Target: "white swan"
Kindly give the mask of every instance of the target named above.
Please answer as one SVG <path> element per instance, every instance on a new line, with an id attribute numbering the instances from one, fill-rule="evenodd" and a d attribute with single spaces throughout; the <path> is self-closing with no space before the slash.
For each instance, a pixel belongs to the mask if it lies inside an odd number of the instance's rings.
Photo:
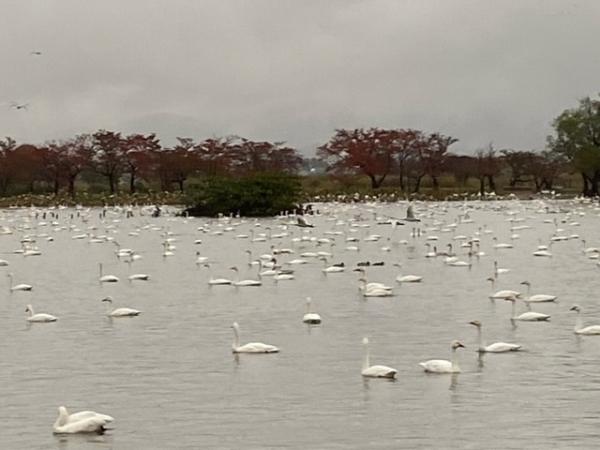
<path id="1" fill-rule="evenodd" d="M 358 279 L 360 280 L 364 280 L 365 284 L 364 288 L 368 290 L 370 289 L 374 289 L 376 288 L 391 291 L 393 288 L 390 286 L 385 285 L 384 283 L 376 282 L 368 282 L 365 269 L 361 267 L 354 269 L 353 271 L 362 273 L 362 277 Z"/>
<path id="2" fill-rule="evenodd" d="M 363 377 L 380 378 L 384 378 L 395 379 L 398 370 L 385 366 L 381 365 L 376 365 L 370 366 L 369 342 L 368 338 L 364 337 L 362 342 L 365 347 L 365 356 L 363 364 L 361 373 Z"/>
<path id="3" fill-rule="evenodd" d="M 10 292 L 17 291 L 31 291 L 34 287 L 28 284 L 23 284 L 13 285 L 13 274 L 8 272 L 7 277 L 8 277 L 10 282 L 10 286 L 9 288 Z"/>
<path id="4" fill-rule="evenodd" d="M 392 288 L 383 287 L 381 286 L 377 286 L 367 287 L 366 278 L 361 278 L 357 281 L 359 281 L 359 290 L 364 297 L 386 297 L 393 296 Z"/>
<path id="5" fill-rule="evenodd" d="M 452 341 L 452 357 L 450 361 L 446 360 L 429 360 L 424 362 L 420 362 L 419 365 L 423 368 L 425 372 L 432 373 L 460 373 L 461 371 L 458 365 L 457 361 L 456 350 L 459 348 L 466 348 L 463 344 L 458 341 Z"/>
<path id="6" fill-rule="evenodd" d="M 551 316 L 549 315 L 532 311 L 528 311 L 516 316 L 516 297 L 510 297 L 504 299 L 504 300 L 513 302 L 512 303 L 511 321 L 532 321 L 530 322 L 548 321 Z M 528 307 L 528 302 L 526 302 L 526 303 Z"/>
<path id="7" fill-rule="evenodd" d="M 468 323 L 477 327 L 478 335 L 478 351 L 481 353 L 501 353 L 520 350 L 522 346 L 518 344 L 514 344 L 501 342 L 497 342 L 489 345 L 484 345 L 482 338 L 482 333 L 481 328 L 482 326 L 480 321 L 476 320 Z"/>
<path id="8" fill-rule="evenodd" d="M 128 308 L 124 307 L 115 309 L 111 311 L 112 300 L 113 301 L 112 297 L 108 296 L 100 301 L 107 303 L 107 315 L 110 317 L 129 317 L 138 316 L 142 312 L 136 309 Z"/>
<path id="9" fill-rule="evenodd" d="M 106 425 L 114 421 L 113 417 L 106 415 L 97 413 L 93 411 L 83 411 L 69 415 L 67 409 L 63 406 L 59 406 L 59 415 L 53 426 L 53 432 L 56 434 L 92 433 L 97 433 L 102 434 L 106 429 Z"/>
<path id="10" fill-rule="evenodd" d="M 57 321 L 57 317 L 49 314 L 44 313 L 40 313 L 36 314 L 33 309 L 32 305 L 27 305 L 25 312 L 29 313 L 27 319 L 28 322 L 36 322 L 40 323 L 45 322 L 53 322 Z"/>
<path id="11" fill-rule="evenodd" d="M 577 311 L 577 316 L 576 323 L 574 329 L 574 333 L 582 335 L 600 335 L 600 325 L 594 325 L 583 327 L 581 315 L 581 309 L 578 305 L 574 305 L 569 311 Z"/>
<path id="12" fill-rule="evenodd" d="M 488 297 L 493 300 L 496 299 L 506 299 L 512 297 L 516 298 L 520 298 L 521 294 L 517 291 L 511 290 L 501 290 L 493 293 Z M 495 279 L 491 277 L 490 277 L 485 280 L 492 282 L 491 283 L 492 285 L 492 289 L 494 289 L 495 283 Z"/>
<path id="13" fill-rule="evenodd" d="M 148 274 L 136 273 L 138 274 L 133 274 L 129 276 L 128 275 L 128 280 L 131 281 L 139 280 L 140 281 L 145 281 L 149 280 L 150 276 Z"/>
<path id="14" fill-rule="evenodd" d="M 331 273 L 338 273 L 346 271 L 344 266 L 333 265 L 331 266 L 327 266 L 327 259 L 328 258 L 324 257 L 319 258 L 324 261 L 324 267 L 321 271 L 326 274 Z"/>
<path id="15" fill-rule="evenodd" d="M 112 275 L 103 275 L 103 264 L 99 262 L 99 280 L 101 283 L 106 282 L 118 282 L 119 280 L 118 276 Z"/>
<path id="16" fill-rule="evenodd" d="M 422 276 L 412 275 L 398 275 L 395 279 L 397 282 L 402 283 L 414 283 L 421 282 L 423 278 Z"/>
<path id="17" fill-rule="evenodd" d="M 234 333 L 234 341 L 232 347 L 232 353 L 275 353 L 279 352 L 279 348 L 274 346 L 258 342 L 254 343 L 248 343 L 240 347 L 239 336 L 239 325 L 235 321 L 232 326 Z"/>
<path id="18" fill-rule="evenodd" d="M 319 324 L 321 323 L 321 319 L 320 315 L 311 311 L 311 297 L 307 297 L 306 300 L 306 312 L 303 317 L 303 322 L 309 324 Z"/>
<path id="19" fill-rule="evenodd" d="M 239 280 L 238 272 L 239 273 L 237 266 L 233 266 L 229 268 L 236 273 L 236 281 L 232 283 L 234 286 L 243 287 L 252 287 L 261 286 L 262 282 L 259 280 L 250 280 L 252 279 Z"/>
<path id="20" fill-rule="evenodd" d="M 213 278 L 211 268 L 212 267 L 208 264 L 204 264 L 204 267 L 208 268 L 209 272 L 209 277 L 208 284 L 211 285 L 231 285 L 232 281 L 228 279 L 224 278 Z"/>
<path id="21" fill-rule="evenodd" d="M 558 296 L 546 294 L 537 294 L 532 296 L 530 295 L 531 287 L 531 283 L 528 281 L 524 281 L 519 284 L 527 285 L 527 298 L 523 299 L 527 302 L 532 303 L 552 302 L 556 301 L 557 297 Z"/>

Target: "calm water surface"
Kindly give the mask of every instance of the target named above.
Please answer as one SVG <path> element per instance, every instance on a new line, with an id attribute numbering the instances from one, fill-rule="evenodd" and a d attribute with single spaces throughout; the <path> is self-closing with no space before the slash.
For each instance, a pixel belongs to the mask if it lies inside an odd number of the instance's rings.
<path id="1" fill-rule="evenodd" d="M 592 205 L 559 204 L 574 214 L 547 214 L 537 202 L 470 203 L 470 223 L 458 222 L 464 205 L 421 204 L 417 209 L 424 218 L 421 229 L 434 228 L 419 238 L 411 238 L 411 223 L 392 232 L 390 225 L 376 225 L 373 214 L 403 217 L 406 205 L 320 205 L 324 215 L 312 218 L 315 229 L 288 228 L 289 236 L 260 243 L 234 237 L 240 233 L 282 232 L 280 220 L 245 221 L 226 232 L 228 224 L 213 221 L 201 232 L 206 219 L 124 217 L 111 211 L 102 222 L 98 210 L 90 210 L 88 223 L 68 217 L 74 210 L 60 210 L 59 225 L 76 227 L 68 231 L 32 215 L 32 210 L 3 210 L 0 222 L 16 231 L 0 237 L 0 250 L 11 265 L 0 270 L 14 273 L 16 283 L 34 284 L 34 291 L 8 293 L 9 281 L 1 272 L 0 347 L 1 448 L 12 449 L 281 449 L 433 449 L 504 449 L 597 448 L 600 436 L 600 336 L 578 338 L 572 333 L 575 317 L 569 309 L 574 302 L 582 306 L 585 323 L 600 323 L 599 267 L 584 255 L 579 238 L 554 243 L 551 258 L 532 257 L 539 241 L 546 244 L 553 233 L 586 237 L 588 246 L 600 246 L 600 210 Z M 298 257 L 302 251 L 333 251 L 331 262 L 385 261 L 385 266 L 368 268 L 368 279 L 395 285 L 396 297 L 361 299 L 353 271 L 323 276 L 321 260 L 295 266 L 296 280 L 276 283 L 265 277 L 261 288 L 208 287 L 208 270 L 195 266 L 196 250 L 211 259 L 213 276 L 234 276 L 227 268 L 237 264 L 243 277 L 254 278 L 256 271 L 248 268 L 247 248 L 256 256 L 270 251 L 270 246 L 294 247 L 296 254 L 279 257 L 281 262 Z M 535 304 L 534 310 L 553 315 L 550 323 L 510 324 L 510 302 L 488 300 L 494 259 L 511 272 L 500 275 L 496 289 L 520 289 L 524 278 L 532 282 L 532 293 L 558 294 L 559 304 Z M 60 404 L 72 411 L 91 409 L 115 416 L 114 429 L 103 436 L 53 436 L 52 427 Z M 444 266 L 443 258 L 424 258 L 426 235 L 438 235 L 438 251 L 451 242 L 461 259 L 468 260 L 455 235 L 473 236 L 484 225 L 495 233 L 480 233 L 481 250 L 487 253 L 469 268 Z M 418 362 L 434 358 L 449 358 L 451 340 L 459 339 L 468 347 L 458 355 L 463 372 L 457 376 L 423 374 Z M 485 341 L 519 342 L 527 351 L 476 358 L 476 330 L 467 322 L 482 320 Z M 399 369 L 396 382 L 361 379 L 363 335 L 371 339 L 371 364 L 385 364 Z M 242 342 L 261 341 L 281 347 L 279 355 L 231 355 L 232 321 L 240 322 Z M 111 235 L 124 247 L 137 250 L 144 257 L 130 266 L 115 257 L 116 245 L 71 239 L 82 232 Z M 114 298 L 114 307 L 125 306 L 143 310 L 141 317 L 109 320 L 101 299 L 109 294 Z M 36 240 L 43 255 L 28 257 L 13 253 L 23 235 L 47 235 L 55 241 Z M 27 304 L 60 317 L 57 323 L 28 325 L 24 311 Z M 326 235 L 334 229 L 363 238 L 374 233 L 382 235 L 380 242 L 360 242 L 360 252 L 346 251 L 345 235 Z M 323 318 L 323 325 L 309 328 L 301 323 L 307 295 Z M 335 237 L 336 246 L 292 243 L 292 236 Z M 163 233 L 168 230 L 177 241 L 174 256 L 162 258 Z M 119 284 L 98 284 L 98 262 L 104 263 L 104 271 L 121 277 Z M 393 281 L 399 273 L 424 275 L 423 283 L 398 285 Z M 371 227 L 352 230 L 346 223 L 359 215 Z M 515 244 L 513 249 L 494 251 L 492 237 Z M 126 282 L 131 273 L 150 273 L 149 282 Z M 532 228 L 514 232 L 521 236 L 511 241 L 511 226 L 528 225 Z M 546 219 L 557 219 L 559 230 Z"/>

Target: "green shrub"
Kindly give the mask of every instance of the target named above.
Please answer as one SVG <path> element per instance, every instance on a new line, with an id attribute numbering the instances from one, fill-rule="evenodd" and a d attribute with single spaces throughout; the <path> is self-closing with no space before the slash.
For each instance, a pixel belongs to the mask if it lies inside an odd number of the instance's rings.
<path id="1" fill-rule="evenodd" d="M 192 206 L 184 211 L 190 215 L 197 216 L 214 216 L 220 214 L 238 213 L 243 216 L 273 216 L 282 211 L 296 209 L 300 199 L 301 185 L 297 177 L 284 174 L 263 173 L 240 178 L 213 178 L 206 180 L 190 198 L 189 202 Z"/>

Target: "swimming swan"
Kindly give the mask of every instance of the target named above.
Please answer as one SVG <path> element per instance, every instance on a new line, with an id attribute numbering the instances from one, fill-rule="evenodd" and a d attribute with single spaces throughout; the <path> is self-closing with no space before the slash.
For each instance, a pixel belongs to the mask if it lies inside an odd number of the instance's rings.
<path id="1" fill-rule="evenodd" d="M 7 277 L 9 278 L 10 282 L 10 286 L 9 288 L 10 292 L 17 291 L 31 291 L 33 288 L 33 286 L 27 284 L 23 284 L 13 285 L 13 274 L 8 272 Z"/>
<path id="2" fill-rule="evenodd" d="M 376 365 L 370 366 L 369 342 L 368 338 L 364 337 L 362 342 L 365 347 L 365 356 L 361 373 L 363 377 L 380 378 L 384 378 L 395 379 L 398 370 L 385 366 L 381 365 Z"/>
<path id="3" fill-rule="evenodd" d="M 594 325 L 583 327 L 581 315 L 581 309 L 578 305 L 574 305 L 569 311 L 577 311 L 577 316 L 576 323 L 574 329 L 574 334 L 587 335 L 600 335 L 600 325 Z"/>
<path id="4" fill-rule="evenodd" d="M 53 322 L 57 321 L 57 317 L 45 313 L 41 313 L 35 314 L 34 310 L 31 304 L 26 306 L 25 312 L 29 313 L 27 320 L 29 322 L 36 322 L 40 323 L 49 322 Z"/>
<path id="5" fill-rule="evenodd" d="M 311 297 L 307 297 L 306 300 L 306 312 L 303 317 L 303 322 L 309 324 L 319 324 L 321 323 L 321 319 L 320 315 L 311 311 Z"/>
<path id="6" fill-rule="evenodd" d="M 142 312 L 136 309 L 128 308 L 124 307 L 115 309 L 111 311 L 112 300 L 113 301 L 112 297 L 109 296 L 101 300 L 103 302 L 107 302 L 107 315 L 110 317 L 129 317 L 138 316 Z"/>
<path id="7" fill-rule="evenodd" d="M 519 284 L 527 285 L 527 298 L 523 300 L 531 303 L 552 302 L 556 301 L 557 297 L 556 295 L 542 294 L 530 295 L 531 287 L 531 283 L 528 281 L 524 281 Z"/>
<path id="8" fill-rule="evenodd" d="M 463 344 L 456 340 L 452 342 L 452 357 L 451 361 L 445 360 L 429 360 L 418 364 L 423 367 L 425 372 L 430 373 L 459 373 L 461 372 L 460 368 L 457 363 L 456 350 L 459 348 L 466 348 Z"/>
<path id="9" fill-rule="evenodd" d="M 478 335 L 478 351 L 481 353 L 501 353 L 520 350 L 522 346 L 518 344 L 513 344 L 509 343 L 499 342 L 488 345 L 484 345 L 482 339 L 481 322 L 477 320 L 468 323 L 477 327 Z"/>
<path id="10" fill-rule="evenodd" d="M 240 347 L 239 338 L 239 325 L 235 321 L 232 326 L 234 333 L 234 341 L 232 347 L 232 353 L 275 353 L 279 352 L 279 348 L 274 346 L 258 342 L 254 343 L 248 343 Z"/>
<path id="11" fill-rule="evenodd" d="M 545 314 L 532 311 L 531 310 L 523 313 L 516 317 L 516 297 L 510 297 L 503 300 L 512 301 L 512 307 L 511 320 L 512 322 L 517 321 L 531 321 L 535 322 L 544 321 L 548 321 L 551 316 Z"/>
<path id="12" fill-rule="evenodd" d="M 102 434 L 106 429 L 106 425 L 114 421 L 113 417 L 106 415 L 97 413 L 93 411 L 83 411 L 69 415 L 67 409 L 63 406 L 59 406 L 59 415 L 53 426 L 53 432 L 56 434 L 92 433 Z"/>

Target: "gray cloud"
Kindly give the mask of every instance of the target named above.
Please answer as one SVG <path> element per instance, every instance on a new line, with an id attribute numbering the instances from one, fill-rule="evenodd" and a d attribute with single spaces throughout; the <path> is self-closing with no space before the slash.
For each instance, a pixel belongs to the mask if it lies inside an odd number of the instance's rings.
<path id="1" fill-rule="evenodd" d="M 366 1 L 248 0 L 244 1 L 138 0 L 92 2 L 77 0 L 4 1 L 0 7 L 2 82 L 0 86 L 0 134 L 15 136 L 19 141 L 38 142 L 102 128 L 133 132 L 157 132 L 165 144 L 173 143 L 175 136 L 204 137 L 234 133 L 258 139 L 285 140 L 308 153 L 332 134 L 334 128 L 367 126 L 410 127 L 447 133 L 460 139 L 454 150 L 469 152 L 492 141 L 497 147 L 542 148 L 553 118 L 581 97 L 599 92 L 600 55 L 593 49 L 600 36 L 600 2 L 557 0 L 396 0 Z M 10 101 L 30 103 L 28 111 L 7 108 Z M 43 56 L 29 55 L 30 50 L 42 50 Z"/>

